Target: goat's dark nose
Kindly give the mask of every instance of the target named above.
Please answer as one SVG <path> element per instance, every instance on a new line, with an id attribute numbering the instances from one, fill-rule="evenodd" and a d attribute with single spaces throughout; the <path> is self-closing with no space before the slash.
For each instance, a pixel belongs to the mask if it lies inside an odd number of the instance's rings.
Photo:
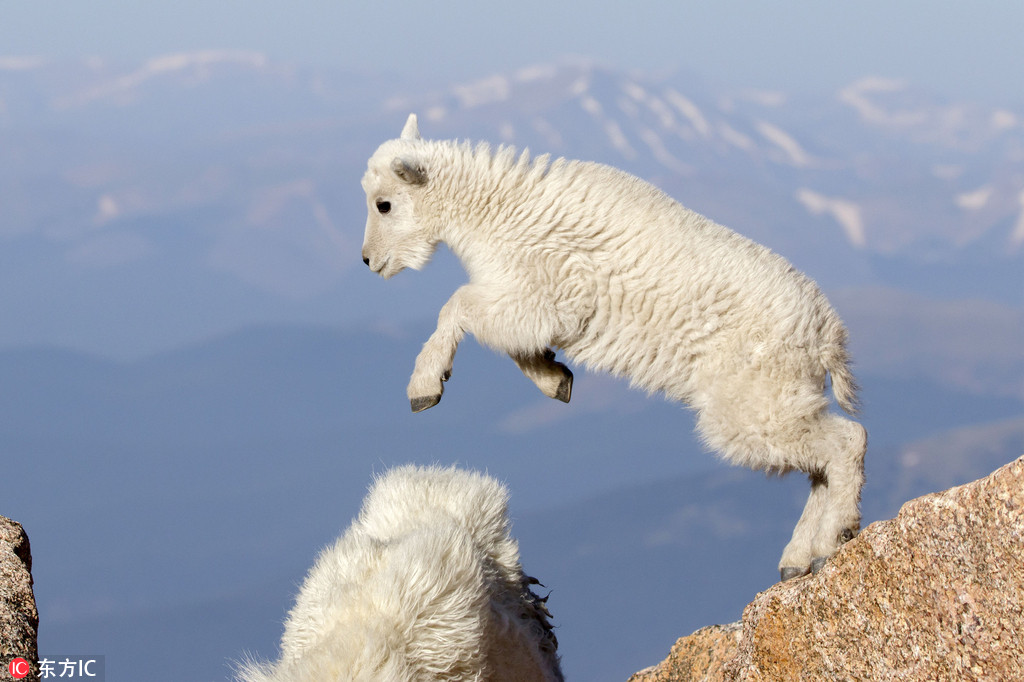
<path id="1" fill-rule="evenodd" d="M 370 263 L 370 261 L 369 257 L 363 256 L 363 261 L 368 267 Z"/>

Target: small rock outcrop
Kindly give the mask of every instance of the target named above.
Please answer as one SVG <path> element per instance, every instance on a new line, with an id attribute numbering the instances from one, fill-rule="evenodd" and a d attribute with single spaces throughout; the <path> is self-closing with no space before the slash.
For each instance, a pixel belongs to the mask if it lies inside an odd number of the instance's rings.
<path id="1" fill-rule="evenodd" d="M 37 645 L 38 616 L 32 586 L 30 545 L 28 538 L 21 525 L 0 515 L 0 666 L 0 678 L 9 679 L 8 666 L 15 657 L 24 658 L 31 666 L 31 672 L 23 679 L 29 682 L 39 679 Z"/>
<path id="2" fill-rule="evenodd" d="M 630 682 L 759 680 L 949 680 L 1024 680 L 1024 457 L 975 482 L 915 499 L 905 504 L 895 519 L 873 523 L 826 564 L 820 573 L 773 586 L 748 605 L 739 624 L 707 627 L 677 641 L 665 662 L 631 676 Z"/>

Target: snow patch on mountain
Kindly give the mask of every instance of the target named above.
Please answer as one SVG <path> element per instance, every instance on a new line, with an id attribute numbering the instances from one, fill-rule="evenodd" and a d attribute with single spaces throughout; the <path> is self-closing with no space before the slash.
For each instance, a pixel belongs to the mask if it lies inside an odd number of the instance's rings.
<path id="1" fill-rule="evenodd" d="M 211 71 L 215 66 L 227 64 L 259 69 L 266 67 L 269 63 L 268 56 L 258 52 L 235 50 L 201 50 L 199 51 L 164 55 L 148 60 L 139 68 L 132 72 L 101 83 L 69 97 L 63 98 L 57 102 L 58 107 L 68 107 L 81 106 L 97 100 L 127 96 L 145 83 L 161 76 L 185 73 L 196 82 L 202 82 L 211 78 Z"/>
<path id="2" fill-rule="evenodd" d="M 738 131 L 727 123 L 721 122 L 718 127 L 718 133 L 724 141 L 744 152 L 753 152 L 756 148 L 756 144 L 752 138 Z"/>
<path id="3" fill-rule="evenodd" d="M 665 96 L 669 103 L 677 109 L 690 123 L 695 131 L 701 136 L 706 138 L 710 136 L 711 132 L 711 127 L 707 119 L 697 105 L 691 100 L 672 88 L 665 89 Z"/>
<path id="4" fill-rule="evenodd" d="M 806 152 L 799 142 L 790 134 L 773 124 L 765 121 L 757 121 L 756 126 L 757 131 L 769 142 L 782 151 L 786 159 L 790 164 L 799 168 L 807 168 L 814 165 L 815 161 L 810 154 Z"/>
<path id="5" fill-rule="evenodd" d="M 41 57 L 31 56 L 0 56 L 0 71 L 8 71 L 12 72 L 36 70 L 44 66 L 48 62 Z"/>
<path id="6" fill-rule="evenodd" d="M 473 108 L 488 104 L 502 102 L 508 99 L 512 91 L 512 85 L 508 78 L 501 75 L 494 75 L 470 84 L 454 86 L 454 92 L 460 103 L 465 108 Z"/>
<path id="7" fill-rule="evenodd" d="M 998 109 L 991 113 L 990 122 L 993 131 L 998 133 L 1011 130 L 1021 125 L 1020 118 L 1015 114 L 1004 109 Z"/>
<path id="8" fill-rule="evenodd" d="M 629 142 L 619 123 L 613 119 L 605 115 L 603 106 L 596 98 L 589 94 L 584 94 L 579 98 L 580 106 L 599 123 L 612 146 L 627 159 L 635 159 L 638 153 Z"/>
<path id="9" fill-rule="evenodd" d="M 628 159 L 633 159 L 637 157 L 637 152 L 629 142 L 621 127 L 617 121 L 609 119 L 604 122 L 604 129 L 611 143 L 622 155 Z"/>
<path id="10" fill-rule="evenodd" d="M 695 169 L 690 165 L 682 161 L 669 151 L 661 137 L 653 130 L 649 128 L 642 128 L 639 133 L 640 137 L 648 146 L 656 160 L 674 172 L 683 175 L 690 176 L 695 173 Z"/>
<path id="11" fill-rule="evenodd" d="M 840 101 L 854 108 L 865 122 L 880 125 L 900 127 L 911 126 L 925 122 L 928 116 L 922 111 L 888 111 L 872 99 L 873 95 L 904 92 L 908 86 L 901 80 L 870 76 L 858 80 L 841 90 L 839 94 Z"/>
<path id="12" fill-rule="evenodd" d="M 813 215 L 829 214 L 842 228 L 849 242 L 856 248 L 864 248 L 866 244 L 865 230 L 860 208 L 856 203 L 846 199 L 834 197 L 828 197 L 806 188 L 800 188 L 796 194 L 797 200 Z"/>
<path id="13" fill-rule="evenodd" d="M 515 74 L 515 80 L 522 83 L 526 83 L 550 80 L 558 76 L 559 70 L 557 66 L 553 64 L 538 64 L 519 69 Z"/>
<path id="14" fill-rule="evenodd" d="M 967 210 L 978 210 L 984 208 L 989 202 L 994 192 L 993 188 L 989 186 L 985 186 L 969 192 L 959 194 L 956 198 L 956 204 L 961 208 Z"/>

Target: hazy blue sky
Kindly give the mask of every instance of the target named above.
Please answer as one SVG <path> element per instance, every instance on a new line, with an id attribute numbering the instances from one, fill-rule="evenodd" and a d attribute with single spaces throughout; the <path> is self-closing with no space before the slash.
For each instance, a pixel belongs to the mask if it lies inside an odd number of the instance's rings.
<path id="1" fill-rule="evenodd" d="M 975 96 L 1009 104 L 1020 101 L 1024 74 L 1024 3 L 1017 0 L 944 1 L 940 0 L 786 0 L 768 1 L 708 0 L 700 2 L 597 0 L 592 1 L 516 0 L 495 3 L 482 0 L 432 0 L 428 2 L 380 2 L 237 0 L 180 0 L 160 3 L 131 0 L 106 0 L 53 2 L 0 0 L 0 55 L 144 57 L 196 48 L 239 48 L 259 50 L 282 60 L 393 72 L 400 71 L 447 80 L 469 78 L 570 54 L 592 56 L 616 66 L 650 69 L 683 67 L 726 85 L 754 85 L 789 89 L 831 87 L 866 73 L 903 78 L 942 92 Z"/>

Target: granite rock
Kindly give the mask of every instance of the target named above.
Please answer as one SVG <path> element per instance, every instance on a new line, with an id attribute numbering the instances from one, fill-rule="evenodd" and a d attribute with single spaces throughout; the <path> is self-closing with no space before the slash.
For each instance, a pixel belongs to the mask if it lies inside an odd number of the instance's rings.
<path id="1" fill-rule="evenodd" d="M 874 680 L 1024 680 L 1024 461 L 1022 457 L 981 480 L 906 502 L 895 519 L 873 523 L 840 550 L 819 573 L 779 584 L 757 595 L 736 625 L 707 627 L 678 641 L 666 660 L 631 677 L 632 682 L 668 680 Z"/>
<path id="2" fill-rule="evenodd" d="M 0 679 L 10 679 L 8 668 L 12 659 L 22 657 L 32 665 L 32 672 L 22 679 L 31 682 L 39 679 L 37 647 L 38 616 L 32 586 L 30 542 L 21 525 L 0 515 L 0 666 Z"/>
<path id="3" fill-rule="evenodd" d="M 688 636 L 678 640 L 672 648 L 667 659 L 661 663 L 639 672 L 630 677 L 629 682 L 720 682 L 724 680 L 722 666 L 735 656 L 742 633 L 741 622 L 725 625 L 714 625 L 703 628 Z"/>

